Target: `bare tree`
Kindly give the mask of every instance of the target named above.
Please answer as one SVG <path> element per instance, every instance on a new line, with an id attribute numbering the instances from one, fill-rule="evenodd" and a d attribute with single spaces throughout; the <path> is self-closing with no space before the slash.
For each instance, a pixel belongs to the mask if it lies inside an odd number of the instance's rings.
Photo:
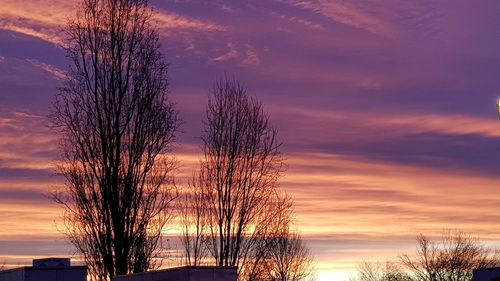
<path id="1" fill-rule="evenodd" d="M 482 245 L 477 238 L 472 237 L 468 234 L 458 231 L 446 231 L 439 241 L 433 241 L 429 238 L 421 234 L 417 238 L 417 251 L 415 255 L 404 255 L 400 256 L 402 265 L 413 274 L 414 280 L 427 281 L 468 281 L 472 280 L 472 270 L 477 269 L 499 266 L 500 262 L 498 252 L 492 251 L 488 248 Z"/>
<path id="2" fill-rule="evenodd" d="M 222 77 L 215 84 L 210 93 L 206 115 L 205 130 L 202 138 L 204 157 L 200 165 L 200 170 L 188 193 L 198 197 L 200 201 L 192 200 L 191 215 L 187 217 L 190 221 L 184 221 L 184 225 L 191 225 L 192 232 L 184 238 L 185 253 L 189 257 L 197 240 L 202 242 L 213 264 L 221 266 L 238 266 L 240 273 L 245 271 L 244 267 L 255 253 L 255 246 L 265 225 L 271 224 L 272 216 L 266 216 L 273 198 L 276 198 L 276 183 L 282 171 L 283 165 L 283 158 L 279 150 L 280 144 L 276 139 L 276 131 L 271 127 L 260 103 L 248 97 L 244 88 L 239 82 Z"/>
<path id="3" fill-rule="evenodd" d="M 270 125 L 261 103 L 247 96 L 245 89 L 239 82 L 223 77 L 217 81 L 210 94 L 203 140 L 204 158 L 201 162 L 199 173 L 194 178 L 186 191 L 186 198 L 190 198 L 183 210 L 183 241 L 187 264 L 197 264 L 201 261 L 221 266 L 237 266 L 240 280 L 252 281 L 277 280 L 301 280 L 311 272 L 311 255 L 298 234 L 289 231 L 293 203 L 289 197 L 281 195 L 277 188 L 277 182 L 283 170 L 283 157 L 279 149 L 281 144 L 276 140 L 276 132 Z"/>
<path id="4" fill-rule="evenodd" d="M 246 252 L 242 255 L 243 259 L 240 272 L 240 280 L 255 281 L 274 280 L 270 271 L 277 272 L 279 269 L 272 254 L 280 252 L 278 240 L 287 232 L 289 227 L 293 203 L 289 197 L 278 194 L 270 199 L 267 205 L 262 207 L 262 211 L 258 216 L 260 217 L 259 222 L 252 234 L 252 236 L 247 238 L 251 243 Z M 266 218 L 272 218 L 271 220 Z"/>
<path id="5" fill-rule="evenodd" d="M 152 11 L 148 8 L 146 0 L 82 0 L 76 18 L 68 23 L 66 49 L 72 66 L 53 106 L 51 117 L 55 129 L 61 133 L 61 163 L 57 169 L 66 179 L 65 190 L 54 193 L 53 199 L 65 207 L 66 233 L 73 245 L 80 251 L 94 279 L 104 280 L 116 275 L 145 271 L 155 265 L 155 257 L 161 248 L 162 237 L 161 232 L 170 217 L 171 202 L 177 196 L 171 175 L 175 162 L 167 155 L 174 140 L 174 133 L 178 125 L 176 112 L 167 98 L 168 83 L 166 62 L 159 50 L 159 38 L 151 23 Z"/>
<path id="6" fill-rule="evenodd" d="M 181 241 L 184 248 L 185 265 L 195 266 L 200 265 L 205 262 L 207 255 L 207 249 L 206 244 L 208 225 L 207 218 L 208 220 L 208 202 L 201 186 L 203 177 L 197 174 L 193 174 L 192 180 L 188 185 L 182 196 L 180 208 L 181 210 L 180 222 L 182 229 Z"/>
<path id="7" fill-rule="evenodd" d="M 253 237 L 254 231 L 259 225 L 272 218 L 265 218 L 261 216 L 266 207 L 275 194 L 277 181 L 283 169 L 283 158 L 279 149 L 281 144 L 276 140 L 276 131 L 271 126 L 260 102 L 248 97 L 244 88 L 239 82 L 229 79 L 219 79 L 211 92 L 208 105 L 203 142 L 204 158 L 201 164 L 201 173 L 204 191 L 207 201 L 209 232 L 207 244 L 210 253 L 218 266 L 237 266 L 241 268 L 242 262 L 253 243 Z"/>
<path id="8" fill-rule="evenodd" d="M 369 262 L 363 261 L 358 266 L 358 273 L 356 277 L 350 280 L 355 281 L 413 281 L 412 277 L 406 272 L 403 270 L 401 265 L 396 262 L 387 262 L 383 263 L 377 262 Z"/>
<path id="9" fill-rule="evenodd" d="M 271 277 L 264 280 L 285 281 L 296 281 L 309 280 L 313 278 L 313 269 L 312 265 L 313 259 L 312 254 L 303 241 L 301 236 L 297 232 L 286 229 L 285 231 L 271 239 L 271 244 L 268 250 L 268 256 L 267 260 L 268 270 L 268 276 Z"/>

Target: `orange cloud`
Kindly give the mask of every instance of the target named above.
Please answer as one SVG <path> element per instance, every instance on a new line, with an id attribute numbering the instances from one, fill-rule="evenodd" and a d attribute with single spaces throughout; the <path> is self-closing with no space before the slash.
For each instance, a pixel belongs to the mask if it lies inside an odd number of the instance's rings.
<path id="1" fill-rule="evenodd" d="M 190 30 L 208 32 L 223 31 L 227 31 L 228 27 L 216 24 L 208 21 L 196 19 L 191 18 L 177 14 L 163 10 L 156 10 L 155 18 L 158 20 L 160 30 L 165 34 L 168 34 L 172 30 Z"/>
<path id="2" fill-rule="evenodd" d="M 277 117 L 286 120 L 294 119 L 296 125 L 308 132 L 299 136 L 294 135 L 294 141 L 305 143 L 311 142 L 311 138 L 320 139 L 341 139 L 346 140 L 353 138 L 365 137 L 369 135 L 371 140 L 379 138 L 386 139 L 390 137 L 427 132 L 448 134 L 451 135 L 477 135 L 487 137 L 500 137 L 500 133 L 498 120 L 491 118 L 479 117 L 457 114 L 416 113 L 400 114 L 396 113 L 392 114 L 371 112 L 361 112 L 315 109 L 309 110 L 296 107 L 276 106 L 267 106 L 271 111 L 275 113 Z M 350 128 L 350 130 L 344 131 L 332 130 L 340 127 Z M 380 133 L 382 130 L 384 134 Z"/>
<path id="3" fill-rule="evenodd" d="M 296 199 L 296 223 L 316 255 L 317 265 L 323 277 L 332 276 L 341 278 L 352 273 L 358 261 L 366 257 L 374 257 L 379 260 L 393 257 L 405 249 L 412 249 L 414 236 L 419 232 L 430 234 L 438 233 L 444 228 L 459 228 L 478 234 L 483 238 L 493 241 L 500 240 L 499 216 L 495 215 L 500 198 L 495 192 L 500 178 L 493 176 L 484 176 L 461 170 L 438 170 L 428 167 L 397 164 L 355 156 L 348 156 L 322 152 L 296 152 L 289 152 L 287 162 L 288 170 L 281 181 L 281 187 Z M 0 223 L 5 228 L 0 234 L 0 242 L 17 245 L 24 251 L 4 250 L 1 256 L 5 256 L 9 264 L 28 262 L 31 257 L 39 255 L 45 242 L 36 240 L 32 235 L 47 237 L 56 245 L 62 245 L 64 241 L 56 226 L 61 214 L 62 209 L 45 198 L 43 194 L 60 182 L 60 177 L 50 177 L 52 156 L 57 152 L 57 140 L 44 125 L 44 117 L 18 111 L 0 116 L 0 169 L 7 175 L 13 171 L 23 171 L 20 175 L 13 178 L 4 177 L 0 179 Z M 301 110 L 296 108 L 281 107 L 272 109 L 276 116 L 286 118 L 307 131 L 288 140 L 301 143 L 310 142 L 312 138 L 330 138 L 330 132 L 318 136 L 319 121 L 332 125 L 346 122 L 365 126 L 374 132 L 372 137 L 388 137 L 417 132 L 436 132 L 448 134 L 475 134 L 488 137 L 499 137 L 496 120 L 459 115 L 414 114 L 394 115 Z M 178 184 L 182 186 L 197 167 L 202 152 L 195 144 L 181 144 L 176 151 L 180 165 L 177 176 Z M 180 231 L 175 220 L 166 233 L 173 236 Z M 65 244 L 54 249 L 56 255 L 68 253 L 69 246 Z M 21 244 L 30 240 L 32 255 L 28 257 L 27 250 Z M 361 136 L 336 134 L 346 140 Z"/>
<path id="4" fill-rule="evenodd" d="M 443 228 L 459 228 L 472 233 L 480 235 L 482 239 L 496 241 L 500 240 L 499 222 L 500 216 L 495 214 L 500 198 L 496 191 L 500 178 L 488 178 L 462 172 L 444 172 L 433 169 L 399 165 L 372 161 L 359 157 L 348 157 L 323 153 L 304 153 L 291 156 L 287 161 L 289 169 L 281 183 L 282 187 L 295 197 L 296 207 L 296 221 L 309 245 L 313 248 L 322 276 L 334 276 L 338 278 L 353 274 L 359 261 L 368 259 L 381 260 L 397 258 L 398 254 L 414 250 L 414 237 L 420 232 L 430 235 L 439 233 Z"/>
<path id="5" fill-rule="evenodd" d="M 55 44 L 60 44 L 62 39 L 60 30 L 67 21 L 68 17 L 72 17 L 77 6 L 77 2 L 60 0 L 51 1 L 43 0 L 31 0 L 27 1 L 5 0 L 0 7 L 0 29 L 10 30 L 16 32 L 36 37 Z M 227 28 L 211 22 L 191 18 L 163 10 L 156 10 L 155 17 L 159 25 L 161 35 L 167 35 L 172 31 L 184 30 L 210 32 L 217 31 L 225 31 Z"/>

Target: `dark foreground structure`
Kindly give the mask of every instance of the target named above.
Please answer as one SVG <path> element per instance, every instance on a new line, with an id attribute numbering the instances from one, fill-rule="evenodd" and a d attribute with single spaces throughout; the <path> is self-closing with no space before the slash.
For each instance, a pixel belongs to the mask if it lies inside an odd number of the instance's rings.
<path id="1" fill-rule="evenodd" d="M 35 259 L 32 266 L 27 266 L 1 271 L 0 272 L 0 281 L 86 281 L 87 273 L 87 266 L 71 266 L 70 259 L 68 258 L 46 258 L 44 259 Z"/>
<path id="2" fill-rule="evenodd" d="M 496 268 L 478 269 L 474 270 L 473 273 L 473 281 L 500 281 L 500 267 L 494 267 Z"/>
<path id="3" fill-rule="evenodd" d="M 87 281 L 87 266 L 71 266 L 70 258 L 46 258 L 44 259 L 33 259 L 33 266 L 27 266 L 0 271 L 0 281 Z M 188 266 L 175 268 L 127 275 L 113 277 L 111 281 L 237 281 L 237 274 L 236 267 L 196 266 L 198 267 Z"/>
<path id="4" fill-rule="evenodd" d="M 126 275 L 117 276 L 111 279 L 113 281 L 237 281 L 237 274 L 236 267 L 227 267 L 205 266 L 184 266 L 186 267 L 181 267 L 162 270 Z"/>

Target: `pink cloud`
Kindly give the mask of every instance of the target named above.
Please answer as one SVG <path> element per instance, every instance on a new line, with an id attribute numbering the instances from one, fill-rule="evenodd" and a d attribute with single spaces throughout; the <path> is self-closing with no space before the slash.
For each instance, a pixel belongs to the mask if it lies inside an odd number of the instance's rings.
<path id="1" fill-rule="evenodd" d="M 306 9 L 307 9 L 324 16 L 333 21 L 366 31 L 389 38 L 394 38 L 398 36 L 396 30 L 387 22 L 380 18 L 368 14 L 355 6 L 349 4 L 349 2 L 341 1 L 319 0 L 304 1 L 302 0 L 280 0 L 278 1 L 283 2 Z"/>
<path id="2" fill-rule="evenodd" d="M 249 44 L 246 44 L 245 47 L 246 48 L 245 52 L 246 56 L 244 60 L 243 59 L 242 64 L 246 65 L 255 66 L 260 64 L 262 62 L 261 61 L 255 49 L 255 47 Z"/>
<path id="3" fill-rule="evenodd" d="M 236 59 L 240 56 L 235 44 L 233 43 L 227 43 L 227 52 L 223 54 L 210 59 L 212 61 L 221 62 Z"/>

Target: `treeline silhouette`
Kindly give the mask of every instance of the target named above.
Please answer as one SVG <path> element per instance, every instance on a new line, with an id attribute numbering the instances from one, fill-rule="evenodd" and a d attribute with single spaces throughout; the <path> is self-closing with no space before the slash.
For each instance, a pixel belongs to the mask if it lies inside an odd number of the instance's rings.
<path id="1" fill-rule="evenodd" d="M 422 234 L 418 235 L 416 239 L 417 244 L 416 251 L 410 254 L 402 254 L 392 261 L 380 262 L 371 262 L 363 261 L 358 266 L 358 273 L 351 281 L 471 281 L 473 270 L 478 269 L 496 267 L 500 266 L 500 252 L 496 249 L 492 249 L 481 243 L 479 239 L 474 237 L 470 234 L 457 230 L 447 230 L 442 233 L 441 237 L 436 240 Z"/>

